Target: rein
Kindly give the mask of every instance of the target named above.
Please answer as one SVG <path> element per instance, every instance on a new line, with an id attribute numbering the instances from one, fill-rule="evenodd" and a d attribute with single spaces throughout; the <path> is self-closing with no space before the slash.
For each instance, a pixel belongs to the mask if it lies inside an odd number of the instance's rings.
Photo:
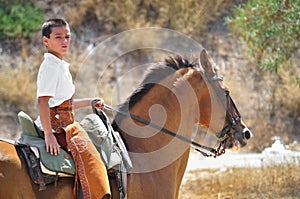
<path id="1" fill-rule="evenodd" d="M 146 120 L 140 117 L 127 112 L 122 111 L 116 108 L 109 106 L 105 104 L 104 108 L 111 111 L 115 111 L 125 116 L 133 118 L 135 120 L 159 130 L 169 135 L 177 138 L 193 146 L 190 146 L 205 157 L 216 157 L 221 155 L 225 153 L 225 143 L 229 136 L 228 134 L 232 128 L 233 130 L 237 124 L 241 120 L 241 116 L 234 102 L 228 92 L 222 93 L 215 83 L 217 81 L 223 81 L 223 78 L 216 75 L 217 76 L 209 77 L 204 71 L 204 75 L 208 80 L 208 81 L 212 86 L 218 97 L 224 107 L 226 111 L 226 118 L 229 124 L 227 125 L 216 135 L 218 139 L 219 145 L 216 149 L 211 147 L 205 146 L 191 140 L 183 136 L 177 134 L 167 129 L 156 124 Z M 230 112 L 226 103 L 228 101 L 238 116 L 236 117 Z M 225 95 L 225 101 L 223 99 Z"/>
<path id="2" fill-rule="evenodd" d="M 208 157 L 216 157 L 221 155 L 225 153 L 225 149 L 222 146 L 222 142 L 220 142 L 220 144 L 218 148 L 217 149 L 210 147 L 202 145 L 187 138 L 183 136 L 177 134 L 171 131 L 156 124 L 142 118 L 138 116 L 125 112 L 113 107 L 109 106 L 105 104 L 104 107 L 106 109 L 111 111 L 115 111 L 125 116 L 127 116 L 133 118 L 133 119 L 142 123 L 148 125 L 165 133 L 169 135 L 177 138 L 189 144 L 191 144 L 194 149 L 202 154 L 203 156 Z M 200 149 L 203 149 L 207 151 L 208 152 L 206 152 Z"/>

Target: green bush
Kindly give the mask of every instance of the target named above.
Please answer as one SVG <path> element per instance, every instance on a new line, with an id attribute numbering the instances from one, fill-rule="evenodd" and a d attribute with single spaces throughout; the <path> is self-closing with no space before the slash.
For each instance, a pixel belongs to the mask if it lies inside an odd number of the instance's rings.
<path id="1" fill-rule="evenodd" d="M 43 16 L 42 11 L 32 6 L 31 4 L 25 3 L 17 4 L 0 2 L 0 38 L 5 38 L 10 37 L 8 38 L 19 37 L 28 37 L 32 35 L 35 31 L 39 29 L 43 21 Z"/>
<path id="2" fill-rule="evenodd" d="M 271 71 L 277 71 L 279 67 L 286 63 L 291 57 L 299 48 L 300 30 L 300 0 L 287 1 L 273 0 L 250 0 L 246 3 L 234 8 L 234 17 L 228 18 L 226 20 L 230 27 L 232 33 L 240 38 L 247 43 L 251 55 L 258 60 L 258 63 L 261 68 Z"/>

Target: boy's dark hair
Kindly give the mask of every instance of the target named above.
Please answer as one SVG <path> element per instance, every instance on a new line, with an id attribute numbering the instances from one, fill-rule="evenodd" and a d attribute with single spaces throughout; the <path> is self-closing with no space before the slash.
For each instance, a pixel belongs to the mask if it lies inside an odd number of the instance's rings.
<path id="1" fill-rule="evenodd" d="M 55 27 L 68 26 L 68 24 L 64 19 L 56 18 L 52 18 L 54 19 L 50 19 L 44 22 L 42 26 L 42 36 L 47 36 L 45 37 L 50 38 L 50 34 L 52 33 L 52 28 Z"/>

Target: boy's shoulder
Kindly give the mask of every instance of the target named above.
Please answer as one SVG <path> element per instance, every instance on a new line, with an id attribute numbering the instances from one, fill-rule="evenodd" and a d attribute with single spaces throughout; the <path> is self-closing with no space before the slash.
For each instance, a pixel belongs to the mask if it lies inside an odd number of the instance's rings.
<path id="1" fill-rule="evenodd" d="M 57 73 L 58 71 L 57 69 L 59 68 L 59 63 L 56 61 L 46 56 L 45 56 L 43 60 L 40 65 L 39 69 L 39 73 L 42 73 L 49 74 L 53 75 L 53 73 Z M 56 70 L 57 72 L 55 72 Z"/>

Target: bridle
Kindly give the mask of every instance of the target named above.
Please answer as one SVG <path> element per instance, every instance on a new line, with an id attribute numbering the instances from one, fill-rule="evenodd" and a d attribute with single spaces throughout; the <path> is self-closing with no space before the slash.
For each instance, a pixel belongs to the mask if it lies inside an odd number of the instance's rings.
<path id="1" fill-rule="evenodd" d="M 219 88 L 216 84 L 217 81 L 223 81 L 223 77 L 218 76 L 216 75 L 212 77 L 211 77 L 205 72 L 203 72 L 206 78 L 212 87 L 218 97 L 218 98 L 226 111 L 226 118 L 227 124 L 216 136 L 218 139 L 219 145 L 217 149 L 215 150 L 218 152 L 214 157 L 221 155 L 225 153 L 225 144 L 227 140 L 230 136 L 229 134 L 231 130 L 231 129 L 235 129 L 235 128 L 241 120 L 241 115 L 236 106 L 228 91 L 224 89 L 224 90 Z M 230 111 L 227 104 L 229 104 L 235 112 L 236 116 L 231 112 Z M 195 149 L 195 150 L 199 151 L 196 149 Z"/>
<path id="2" fill-rule="evenodd" d="M 230 129 L 234 128 L 241 119 L 241 117 L 240 113 L 237 108 L 233 100 L 229 94 L 229 91 L 225 90 L 224 91 L 218 88 L 216 84 L 214 83 L 217 81 L 223 81 L 223 77 L 216 76 L 210 77 L 206 74 L 205 75 L 208 81 L 213 88 L 223 106 L 226 111 L 226 119 L 228 124 L 222 129 L 222 131 L 217 134 L 217 137 L 221 140 L 226 139 L 226 136 L 230 130 Z M 227 103 L 232 107 L 236 114 L 236 117 L 230 112 L 228 108 Z"/>
<path id="3" fill-rule="evenodd" d="M 228 124 L 216 135 L 218 139 L 219 144 L 217 148 L 214 148 L 202 145 L 187 138 L 181 135 L 179 135 L 167 129 L 133 114 L 126 112 L 114 107 L 109 106 L 105 104 L 104 108 L 108 110 L 117 112 L 125 116 L 130 117 L 135 120 L 159 130 L 169 135 L 177 138 L 191 145 L 192 148 L 199 152 L 206 157 L 216 157 L 221 155 L 225 153 L 225 144 L 227 140 L 230 136 L 229 134 L 230 130 L 235 128 L 238 123 L 241 119 L 241 116 L 234 102 L 227 91 L 224 92 L 216 86 L 216 81 L 223 81 L 223 78 L 218 76 L 209 77 L 209 74 L 204 73 L 205 77 L 212 86 L 218 97 L 224 107 L 226 111 L 226 119 Z M 236 117 L 230 112 L 228 108 L 227 103 L 233 108 L 237 115 Z M 225 95 L 226 100 L 223 99 Z"/>

